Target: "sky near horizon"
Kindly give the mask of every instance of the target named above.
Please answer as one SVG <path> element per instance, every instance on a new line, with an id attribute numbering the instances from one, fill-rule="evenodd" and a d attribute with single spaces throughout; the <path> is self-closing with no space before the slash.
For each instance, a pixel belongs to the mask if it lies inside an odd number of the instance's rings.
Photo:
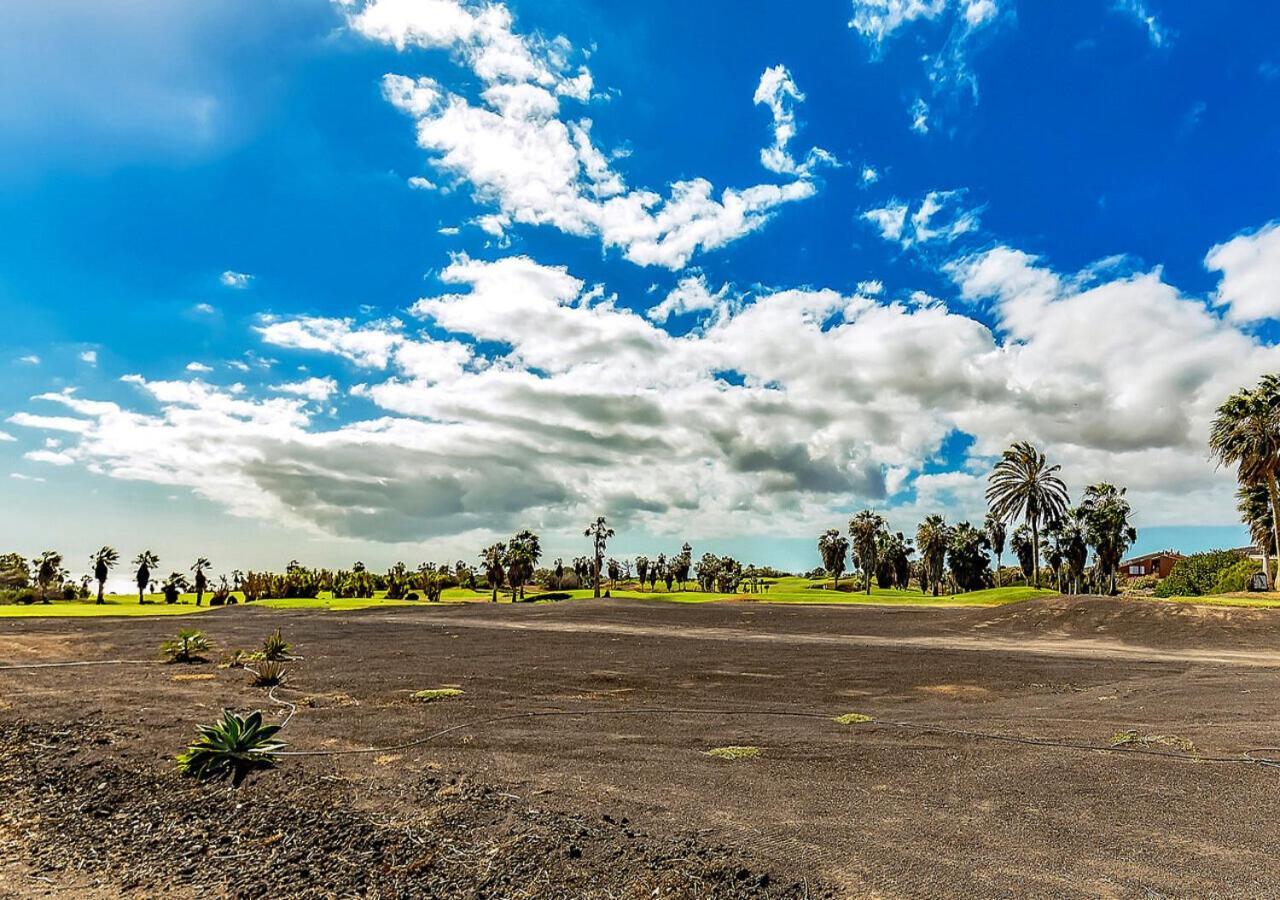
<path id="1" fill-rule="evenodd" d="M 1204 446 L 1210 417 L 1225 395 L 1280 367 L 1280 10 L 1253 3 L 1127 0 L 1059 4 L 986 0 L 843 0 L 803 5 L 755 2 L 615 4 L 594 0 L 293 0 L 199 4 L 50 0 L 0 9 L 0 311 L 8 325 L 0 372 L 0 551 L 64 550 L 73 568 L 100 544 L 159 551 L 164 569 L 207 554 L 219 569 L 474 559 L 480 546 L 527 526 L 541 532 L 548 559 L 587 553 L 581 529 L 600 513 L 619 531 L 610 552 L 622 556 L 694 547 L 797 570 L 817 565 L 816 535 L 870 506 L 907 532 L 928 512 L 979 521 L 992 458 L 1015 439 L 1042 445 L 1074 493 L 1101 479 L 1128 487 L 1143 550 L 1241 544 L 1231 473 L 1216 470 Z"/>

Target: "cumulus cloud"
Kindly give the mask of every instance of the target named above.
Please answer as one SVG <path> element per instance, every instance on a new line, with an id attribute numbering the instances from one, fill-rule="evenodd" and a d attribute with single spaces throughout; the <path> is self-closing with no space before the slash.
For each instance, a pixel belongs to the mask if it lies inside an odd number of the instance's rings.
<path id="1" fill-rule="evenodd" d="M 270 389 L 282 393 L 298 396 L 316 402 L 325 402 L 338 391 L 337 381 L 331 377 L 312 377 L 301 381 L 272 385 Z"/>
<path id="2" fill-rule="evenodd" d="M 897 299 L 876 280 L 865 280 L 852 295 L 829 289 L 763 290 L 732 300 L 694 276 L 641 312 L 563 268 L 516 256 L 483 261 L 459 254 L 438 276 L 444 289 L 413 304 L 413 321 L 275 316 L 257 326 L 262 340 L 282 352 L 324 354 L 352 365 L 358 406 L 335 420 L 315 402 L 344 403 L 337 379 L 310 379 L 267 389 L 125 377 L 147 400 L 138 407 L 83 398 L 71 390 L 41 395 L 10 423 L 57 434 L 64 444 L 32 453 L 34 462 L 80 465 L 108 476 L 190 488 L 236 514 L 266 518 L 328 534 L 391 541 L 507 530 L 522 524 L 567 533 L 597 513 L 658 533 L 806 535 L 860 504 L 881 506 L 905 529 L 925 512 L 978 516 L 989 459 L 1015 439 L 1033 439 L 1060 461 L 1074 491 L 1097 479 L 1125 483 L 1144 523 L 1233 521 L 1231 477 L 1207 463 L 1204 442 L 1213 410 L 1226 394 L 1280 367 L 1280 351 L 1214 313 L 1209 299 L 1186 295 L 1156 271 L 1131 272 L 1111 261 L 1065 274 L 1015 247 L 999 245 L 954 259 L 945 269 L 961 302 L 957 309 L 924 294 Z M 951 434 L 971 435 L 970 456 L 951 473 L 927 468 Z M 900 217 L 912 240 L 949 229 L 924 201 Z M 699 325 L 677 336 L 661 325 L 672 314 L 695 316 Z"/>
<path id="3" fill-rule="evenodd" d="M 1246 323 L 1267 319 L 1280 318 L 1280 222 L 1274 221 L 1257 230 L 1240 234 L 1225 243 L 1214 246 L 1205 257 L 1205 265 L 1209 270 L 1223 273 L 1215 301 L 1226 309 L 1226 316 L 1231 322 Z"/>
<path id="4" fill-rule="evenodd" d="M 0 430 L 0 443 L 7 442 L 12 442 L 17 441 L 15 437 L 7 432 Z"/>
<path id="5" fill-rule="evenodd" d="M 204 374 L 212 372 L 213 368 L 211 366 L 198 362 L 193 361 L 187 364 L 185 368 L 186 371 L 199 374 Z"/>
<path id="6" fill-rule="evenodd" d="M 254 276 L 249 274 L 229 270 L 225 270 L 221 275 L 219 279 L 221 284 L 226 287 L 236 289 L 243 289 L 248 287 Z"/>
<path id="7" fill-rule="evenodd" d="M 82 352 L 78 355 L 80 360 L 85 363 L 92 366 L 96 366 L 98 359 L 97 351 L 93 350 L 87 350 Z"/>
<path id="8" fill-rule="evenodd" d="M 430 153 L 433 165 L 447 176 L 470 185 L 477 199 L 496 210 L 476 220 L 479 227 L 501 238 L 512 224 L 547 225 L 573 235 L 596 237 L 635 264 L 680 268 L 696 253 L 714 250 L 759 229 L 782 205 L 814 196 L 813 167 L 833 160 L 827 152 L 815 149 L 798 162 L 788 149 L 795 130 L 794 105 L 802 95 L 782 66 L 765 71 L 756 99 L 769 106 L 774 118 L 774 142 L 761 156 L 768 169 L 792 177 L 789 182 L 718 190 L 704 177 L 674 181 L 667 194 L 628 186 L 614 156 L 595 145 L 590 118 L 565 116 L 562 100 L 580 104 L 592 98 L 593 80 L 589 69 L 571 61 L 579 55 L 566 38 L 517 33 L 510 11 L 501 2 L 472 7 L 457 0 L 347 0 L 344 4 L 352 30 L 401 50 L 412 47 L 447 51 L 480 81 L 479 96 L 469 97 L 432 78 L 388 74 L 382 82 L 385 98 L 416 121 L 418 146 Z"/>
<path id="9" fill-rule="evenodd" d="M 30 354 L 18 358 L 18 362 L 27 365 L 38 365 L 41 363 L 41 359 L 38 355 Z"/>

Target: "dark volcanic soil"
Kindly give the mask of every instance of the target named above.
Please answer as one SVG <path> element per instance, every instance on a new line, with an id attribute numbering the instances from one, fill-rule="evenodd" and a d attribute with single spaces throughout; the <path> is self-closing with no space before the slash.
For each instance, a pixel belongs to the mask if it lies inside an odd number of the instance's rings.
<path id="1" fill-rule="evenodd" d="M 321 614 L 236 607 L 194 620 L 222 650 L 254 647 L 277 625 L 301 655 L 281 696 L 301 704 L 283 735 L 294 749 L 355 749 L 403 744 L 454 725 L 471 724 L 419 746 L 358 755 L 293 757 L 240 790 L 195 785 L 173 774 L 172 757 L 194 728 L 226 708 L 276 710 L 239 669 L 151 664 L 0 671 L 0 796 L 0 888 L 17 894 L 236 893 L 241 871 L 270 893 L 487 896 L 818 896 L 826 886 L 848 896 L 1278 896 L 1280 768 L 1187 759 L 1187 753 L 1236 757 L 1249 748 L 1279 745 L 1280 613 L 1080 598 L 971 610 L 588 601 L 528 607 L 476 605 Z M 180 627 L 171 619 L 0 621 L 0 666 L 61 660 L 154 659 L 159 641 Z M 463 697 L 427 705 L 410 700 L 412 690 L 460 686 Z M 732 744 L 760 747 L 755 759 L 717 760 L 703 751 Z M 1131 729 L 1149 742 L 1118 752 L 1102 751 L 1115 733 Z M 873 723 L 843 727 L 830 718 L 852 710 L 876 717 Z"/>

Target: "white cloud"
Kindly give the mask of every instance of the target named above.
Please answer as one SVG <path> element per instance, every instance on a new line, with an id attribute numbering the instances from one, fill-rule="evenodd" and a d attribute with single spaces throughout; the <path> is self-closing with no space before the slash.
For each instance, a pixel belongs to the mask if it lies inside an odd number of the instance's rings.
<path id="1" fill-rule="evenodd" d="M 978 81 L 969 64 L 968 57 L 978 36 L 990 29 L 1003 18 L 1012 18 L 1011 4 L 1006 0 L 852 0 L 853 15 L 848 24 L 870 44 L 873 58 L 881 58 L 888 42 L 899 32 L 914 26 L 929 30 L 928 45 L 937 48 L 921 55 L 930 91 L 934 97 L 947 96 L 965 89 L 976 102 L 978 94 Z M 911 107 L 912 129 L 920 133 L 928 133 L 930 126 L 929 104 L 919 96 Z"/>
<path id="2" fill-rule="evenodd" d="M 922 98 L 918 97 L 913 104 L 911 108 L 911 130 L 920 134 L 928 134 L 930 130 L 929 121 L 930 108 L 927 102 Z"/>
<path id="3" fill-rule="evenodd" d="M 1280 318 L 1280 221 L 1274 221 L 1255 231 L 1243 233 L 1222 244 L 1214 246 L 1205 257 L 1205 265 L 1209 270 L 1223 273 L 1216 299 L 1217 304 L 1226 307 L 1226 316 L 1231 322 L 1246 323 L 1267 319 Z"/>
<path id="4" fill-rule="evenodd" d="M 724 306 L 729 286 L 724 284 L 715 294 L 711 292 L 702 274 L 681 279 L 659 304 L 649 309 L 646 314 L 647 318 L 658 323 L 666 322 L 672 315 L 679 315 L 691 312 L 713 310 Z"/>
<path id="5" fill-rule="evenodd" d="M 1169 29 L 1162 25 L 1155 15 L 1150 11 L 1144 0 L 1116 0 L 1114 7 L 1116 11 L 1127 15 L 1131 17 L 1146 30 L 1148 39 L 1152 46 L 1159 48 L 1167 47 L 1175 34 Z"/>
<path id="6" fill-rule="evenodd" d="M 325 402 L 339 389 L 336 380 L 331 377 L 312 377 L 301 381 L 272 385 L 270 389 L 279 392 L 302 397 L 315 402 Z"/>
<path id="7" fill-rule="evenodd" d="M 474 8 L 455 0 L 351 0 L 345 4 L 352 30 L 400 49 L 412 47 L 447 50 L 479 79 L 482 89 L 473 100 L 433 79 L 387 75 L 382 83 L 387 100 L 417 121 L 417 141 L 437 169 L 471 186 L 476 199 L 496 210 L 475 220 L 483 230 L 501 239 L 513 224 L 548 225 L 573 235 L 598 237 L 607 248 L 617 248 L 634 264 L 681 268 L 696 253 L 717 249 L 762 227 L 779 207 L 816 194 L 810 170 L 831 157 L 816 148 L 798 163 L 787 148 L 795 127 L 793 107 L 800 93 L 781 66 L 766 72 L 756 96 L 774 112 L 774 143 L 762 158 L 793 177 L 789 182 L 718 190 L 703 177 L 675 181 L 666 196 L 652 190 L 631 188 L 614 165 L 616 155 L 600 150 L 593 141 L 591 119 L 564 117 L 561 100 L 579 103 L 590 100 L 593 83 L 587 67 L 569 62 L 578 54 L 566 39 L 516 33 L 510 11 L 500 3 Z"/>
<path id="8" fill-rule="evenodd" d="M 13 435 L 8 433 L 4 431 L 0 431 L 0 443 L 5 442 L 13 442 L 17 440 Z"/>
<path id="9" fill-rule="evenodd" d="M 236 289 L 243 289 L 248 287 L 254 276 L 249 274 L 226 270 L 221 275 L 219 279 L 221 284 L 226 287 Z"/>
<path id="10" fill-rule="evenodd" d="M 761 165 L 775 173 L 808 177 L 817 166 L 838 164 L 836 158 L 821 148 L 811 148 L 803 162 L 797 162 L 792 155 L 789 146 L 797 131 L 794 107 L 805 99 L 805 95 L 797 87 L 788 69 L 780 64 L 764 70 L 753 99 L 755 104 L 768 106 L 772 116 L 774 137 L 773 144 L 761 150 Z"/>
<path id="11" fill-rule="evenodd" d="M 34 476 L 30 476 L 20 473 L 10 473 L 10 478 L 15 480 L 38 483 L 43 483 L 47 480 L 42 477 Z"/>
<path id="12" fill-rule="evenodd" d="M 453 226 L 446 226 L 438 229 L 438 233 L 445 236 L 455 236 L 460 234 L 460 228 Z"/>
<path id="13" fill-rule="evenodd" d="M 962 190 L 928 192 L 908 218 L 910 206 L 895 199 L 885 206 L 864 211 L 861 218 L 872 223 L 886 240 L 901 244 L 905 248 L 926 243 L 940 241 L 948 244 L 978 228 L 981 210 L 977 208 L 966 208 L 963 203 L 966 192 Z"/>
<path id="14" fill-rule="evenodd" d="M 85 363 L 92 366 L 96 366 L 98 361 L 98 355 L 96 350 L 87 350 L 79 353 L 79 359 Z"/>
<path id="15" fill-rule="evenodd" d="M 871 278 L 850 295 L 834 290 L 764 290 L 732 300 L 694 276 L 640 313 L 566 270 L 518 256 L 483 262 L 460 254 L 439 275 L 448 292 L 422 298 L 411 309 L 426 331 L 397 320 L 274 318 L 258 327 L 263 340 L 283 350 L 331 354 L 359 368 L 349 392 L 377 409 L 371 416 L 331 418 L 318 400 L 341 402 L 339 379 L 285 396 L 258 396 L 248 387 L 126 377 L 147 399 L 141 411 L 64 392 L 37 397 L 65 414 L 17 413 L 13 425 L 56 432 L 66 444 L 44 451 L 108 476 L 187 488 L 231 511 L 329 534 L 392 541 L 507 530 L 522 524 L 568 535 L 597 513 L 655 533 L 809 535 L 856 504 L 885 505 L 900 529 L 937 507 L 951 516 L 978 516 L 987 459 L 1015 439 L 1033 439 L 1061 463 L 1073 489 L 1103 479 L 1125 484 L 1143 523 L 1233 522 L 1232 478 L 1206 461 L 1205 436 L 1216 405 L 1233 390 L 1280 366 L 1280 353 L 1164 281 L 1160 271 L 1129 273 L 1113 261 L 1062 274 L 1022 250 L 998 246 L 955 260 L 947 269 L 966 310 L 982 303 L 982 316 L 966 315 L 923 293 L 899 301 Z M 944 247 L 955 220 L 925 201 L 901 214 L 904 236 Z M 954 430 L 974 436 L 973 456 L 955 471 L 925 474 L 925 465 Z M 701 313 L 699 326 L 677 336 L 658 324 L 675 312 Z"/>
<path id="16" fill-rule="evenodd" d="M 63 452 L 48 450 L 36 450 L 25 453 L 23 457 L 31 461 L 44 463 L 61 467 L 71 465 L 75 462 L 75 458 L 70 454 Z"/>
<path id="17" fill-rule="evenodd" d="M 18 359 L 19 363 L 30 365 L 39 365 L 41 362 L 41 358 L 37 355 L 32 354 L 23 356 Z"/>
<path id="18" fill-rule="evenodd" d="M 211 366 L 198 362 L 193 361 L 186 365 L 185 370 L 189 372 L 203 374 L 212 372 L 214 370 Z"/>
<path id="19" fill-rule="evenodd" d="M 437 186 L 428 179 L 420 176 L 413 176 L 407 179 L 408 184 L 413 190 L 430 191 L 437 190 Z"/>
<path id="20" fill-rule="evenodd" d="M 861 180 L 863 184 L 868 186 L 874 184 L 880 180 L 880 174 L 878 170 L 872 166 L 866 164 L 861 171 Z"/>
<path id="21" fill-rule="evenodd" d="M 202 302 L 194 305 L 192 308 L 194 312 L 206 315 L 212 315 L 216 314 L 217 310 L 213 305 L 206 302 Z"/>

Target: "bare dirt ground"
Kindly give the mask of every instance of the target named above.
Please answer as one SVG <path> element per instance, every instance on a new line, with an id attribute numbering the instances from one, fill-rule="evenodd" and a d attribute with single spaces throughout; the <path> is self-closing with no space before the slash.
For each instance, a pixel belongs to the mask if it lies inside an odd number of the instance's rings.
<path id="1" fill-rule="evenodd" d="M 155 660 L 157 644 L 180 626 L 172 620 L 0 620 L 0 886 L 0 895 L 236 894 L 423 896 L 838 896 L 1279 897 L 1280 768 L 1189 757 L 1230 757 L 1279 743 L 1280 612 L 1068 597 L 985 610 L 590 601 L 523 607 L 475 605 L 322 613 L 233 608 L 181 623 L 204 629 L 220 650 L 255 647 L 277 625 L 301 655 L 281 696 L 300 705 L 283 735 L 295 751 L 391 747 L 464 725 L 421 745 L 354 755 L 292 757 L 239 790 L 195 785 L 173 773 L 173 753 L 222 708 L 276 710 L 240 669 L 154 664 L 14 669 L 1 667 L 67 660 Z M 466 691 L 459 699 L 423 704 L 409 698 L 414 690 L 447 686 Z M 718 760 L 703 751 L 729 745 L 759 747 L 755 759 Z M 1112 736 L 1130 729 L 1151 741 L 1108 751 Z M 872 724 L 838 725 L 831 718 L 850 711 L 874 716 Z"/>

